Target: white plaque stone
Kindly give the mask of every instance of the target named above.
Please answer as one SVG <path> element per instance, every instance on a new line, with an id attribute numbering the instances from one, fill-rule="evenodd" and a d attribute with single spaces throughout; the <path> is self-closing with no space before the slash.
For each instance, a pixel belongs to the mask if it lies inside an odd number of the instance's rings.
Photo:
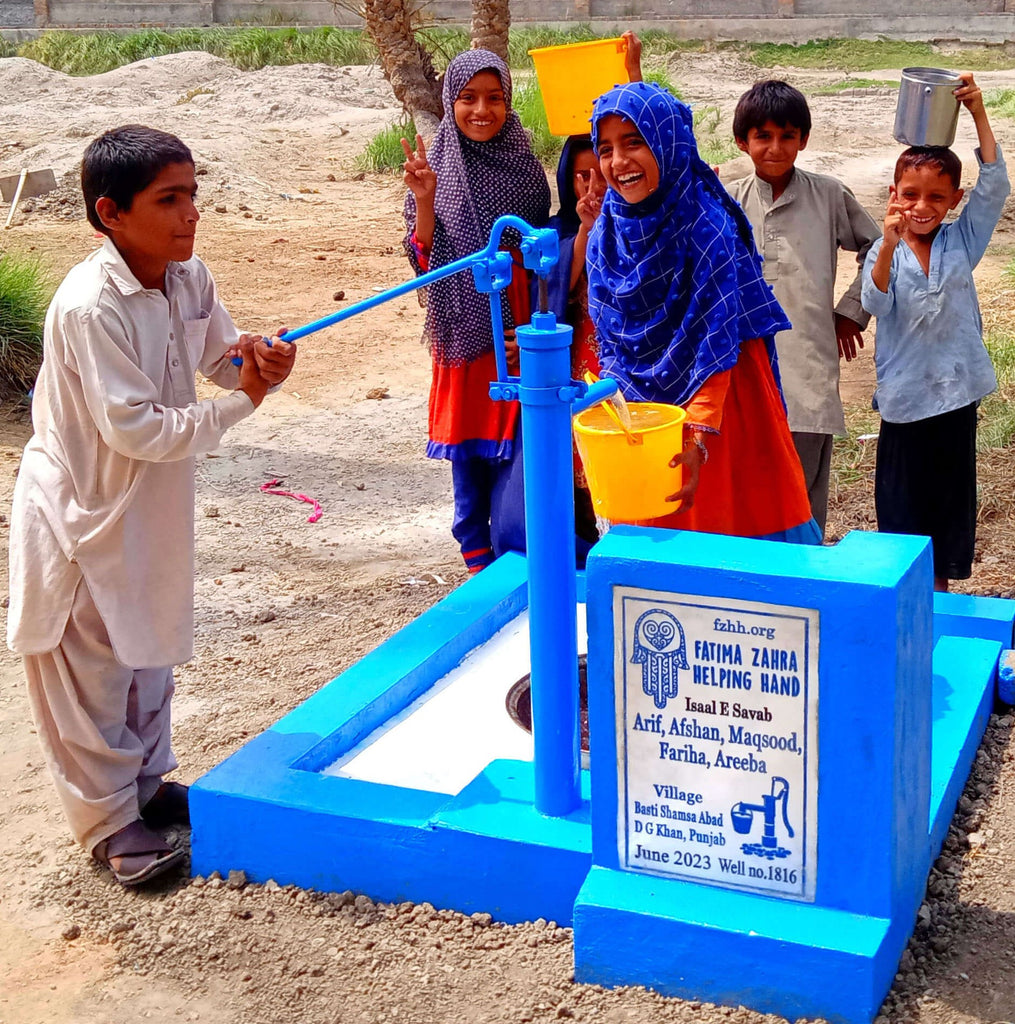
<path id="1" fill-rule="evenodd" d="M 616 724 L 618 745 L 618 841 L 621 868 L 813 902 L 817 864 L 818 674 L 819 614 L 814 609 L 614 587 Z"/>

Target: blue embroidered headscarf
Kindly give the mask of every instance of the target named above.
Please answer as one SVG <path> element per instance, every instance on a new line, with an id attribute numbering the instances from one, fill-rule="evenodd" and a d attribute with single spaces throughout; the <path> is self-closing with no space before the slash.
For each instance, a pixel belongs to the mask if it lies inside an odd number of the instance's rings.
<path id="1" fill-rule="evenodd" d="M 631 82 L 612 89 L 596 101 L 593 113 L 593 139 L 598 147 L 598 130 L 603 118 L 614 113 L 634 123 L 659 164 L 659 190 L 642 202 L 629 205 L 612 189 L 608 189 L 588 247 L 589 309 L 599 342 L 602 373 L 617 379 L 626 398 L 684 404 L 710 376 L 735 366 L 742 341 L 758 337 L 766 339 L 776 378 L 774 334 L 791 326 L 763 276 L 750 225 L 742 211 L 697 153 L 690 109 L 658 85 Z"/>

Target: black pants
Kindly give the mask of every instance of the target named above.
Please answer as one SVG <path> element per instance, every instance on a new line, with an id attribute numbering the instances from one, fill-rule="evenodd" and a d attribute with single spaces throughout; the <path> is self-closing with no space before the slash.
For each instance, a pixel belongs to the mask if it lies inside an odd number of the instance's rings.
<path id="1" fill-rule="evenodd" d="M 976 464 L 975 445 L 977 404 L 973 403 L 961 409 L 909 423 L 882 422 L 878 441 L 875 483 L 875 501 L 879 531 L 928 536 L 932 539 L 935 577 L 966 580 L 970 576 L 974 550 L 976 518 Z"/>

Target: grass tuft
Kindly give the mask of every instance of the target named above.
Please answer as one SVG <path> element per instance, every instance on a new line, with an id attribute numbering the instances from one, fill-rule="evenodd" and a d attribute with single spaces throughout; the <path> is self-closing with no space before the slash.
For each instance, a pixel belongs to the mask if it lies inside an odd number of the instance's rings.
<path id="1" fill-rule="evenodd" d="M 406 158 L 400 140 L 405 137 L 413 145 L 417 129 L 412 119 L 403 119 L 383 129 L 372 138 L 363 152 L 357 157 L 355 164 L 358 170 L 375 173 L 401 171 Z"/>
<path id="2" fill-rule="evenodd" d="M 901 83 L 897 80 L 885 80 L 847 77 L 839 81 L 812 90 L 814 95 L 832 95 L 849 90 L 897 89 Z"/>
<path id="3" fill-rule="evenodd" d="M 33 385 L 41 363 L 43 328 L 46 312 L 53 290 L 49 276 L 39 260 L 34 257 L 8 252 L 0 256 L 0 395 L 3 399 L 26 394 Z"/>

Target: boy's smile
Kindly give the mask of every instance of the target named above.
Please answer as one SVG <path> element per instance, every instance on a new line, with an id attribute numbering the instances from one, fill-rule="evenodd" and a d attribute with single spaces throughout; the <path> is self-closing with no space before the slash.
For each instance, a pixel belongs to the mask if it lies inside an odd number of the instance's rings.
<path id="1" fill-rule="evenodd" d="M 454 115 L 456 124 L 463 134 L 472 141 L 483 142 L 492 140 L 503 127 L 507 118 L 507 106 L 503 86 L 498 75 L 492 71 L 481 71 L 471 78 L 454 102 Z"/>
<path id="2" fill-rule="evenodd" d="M 950 176 L 931 164 L 904 169 L 899 180 L 890 190 L 898 203 L 903 207 L 903 213 L 908 214 L 906 234 L 920 238 L 933 235 L 950 211 L 956 208 L 965 191 L 955 187 Z"/>
<path id="3" fill-rule="evenodd" d="M 190 163 L 174 163 L 166 166 L 146 188 L 135 194 L 129 210 L 119 209 L 111 199 L 103 197 L 96 202 L 96 211 L 117 248 L 140 283 L 147 288 L 163 288 L 166 269 L 170 261 L 183 262 L 193 257 L 196 227 L 200 216 L 194 201 L 197 190 L 194 164 Z"/>
<path id="4" fill-rule="evenodd" d="M 760 127 L 749 128 L 746 139 L 737 138 L 736 143 L 741 150 L 749 155 L 754 165 L 757 176 L 775 188 L 784 188 L 789 181 L 799 152 L 806 148 L 809 136 L 803 135 L 800 129 L 788 124 L 780 126 L 769 120 Z"/>
<path id="5" fill-rule="evenodd" d="M 597 130 L 597 152 L 601 170 L 609 187 L 613 188 L 626 202 L 633 204 L 643 201 L 658 189 L 660 178 L 658 163 L 651 150 L 633 122 L 614 113 L 600 120 Z"/>

